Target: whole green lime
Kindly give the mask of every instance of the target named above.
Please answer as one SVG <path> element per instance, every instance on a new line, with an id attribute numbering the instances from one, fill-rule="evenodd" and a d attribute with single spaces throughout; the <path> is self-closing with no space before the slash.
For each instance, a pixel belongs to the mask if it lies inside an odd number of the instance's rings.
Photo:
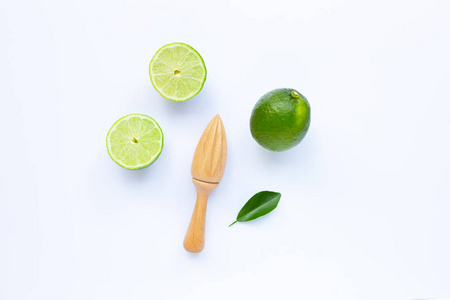
<path id="1" fill-rule="evenodd" d="M 295 89 L 282 88 L 273 90 L 262 96 L 255 105 L 252 112 L 250 120 L 250 127 L 253 138 L 263 147 L 269 150 L 278 152 L 287 150 L 299 144 L 306 134 L 309 128 L 310 122 L 310 106 L 307 99 Z"/>

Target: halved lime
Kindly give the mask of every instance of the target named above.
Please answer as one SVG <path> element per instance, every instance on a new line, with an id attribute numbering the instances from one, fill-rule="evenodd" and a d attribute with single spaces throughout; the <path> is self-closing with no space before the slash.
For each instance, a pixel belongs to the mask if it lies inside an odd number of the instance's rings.
<path id="1" fill-rule="evenodd" d="M 164 46 L 158 50 L 151 60 L 149 67 L 149 72 L 151 81 L 155 89 L 166 99 L 179 102 L 188 100 L 198 94 L 201 90 L 205 82 L 207 73 L 205 64 L 201 56 L 195 49 L 188 45 L 183 43 L 173 43 Z"/>
<path id="2" fill-rule="evenodd" d="M 140 114 L 130 114 L 116 121 L 110 129 L 107 135 L 106 142 L 108 153 L 114 162 L 127 169 L 140 169 L 148 166 L 156 160 L 162 151 L 163 145 L 163 133 L 159 125 L 155 120 L 148 116 Z"/>

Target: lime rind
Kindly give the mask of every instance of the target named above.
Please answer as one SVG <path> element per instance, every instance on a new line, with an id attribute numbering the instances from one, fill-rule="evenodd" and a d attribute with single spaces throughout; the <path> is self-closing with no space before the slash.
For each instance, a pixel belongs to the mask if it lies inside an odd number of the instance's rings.
<path id="1" fill-rule="evenodd" d="M 164 134 L 158 123 L 152 118 L 146 115 L 134 113 L 134 114 L 126 115 L 115 122 L 108 132 L 106 139 L 106 144 L 108 153 L 112 160 L 120 166 L 127 169 L 134 170 L 144 168 L 152 164 L 161 154 L 164 144 Z M 143 162 L 132 165 L 126 163 L 127 159 L 125 158 L 126 154 L 126 146 L 121 148 L 120 152 L 112 151 L 113 147 L 124 146 L 122 142 L 113 146 L 111 142 L 111 138 L 116 139 L 129 139 L 129 136 L 124 137 L 130 129 L 135 133 L 140 133 L 140 142 L 135 147 L 139 147 L 138 149 L 134 148 L 134 153 L 136 149 L 143 154 L 148 156 L 150 154 L 151 157 Z M 136 120 L 131 119 L 135 117 L 148 121 L 155 126 L 149 131 L 148 130 L 142 133 L 143 128 L 142 124 L 136 124 Z M 159 139 L 150 138 L 149 134 L 155 130 L 161 135 Z M 134 156 L 132 159 L 139 161 L 140 157 Z M 130 121 L 135 124 L 130 125 Z M 151 149 L 155 153 L 150 153 Z M 113 137 L 116 132 L 117 136 Z M 127 122 L 123 121 L 127 120 Z"/>
<path id="2" fill-rule="evenodd" d="M 156 91 L 163 97 L 171 101 L 182 102 L 190 99 L 197 95 L 202 89 L 206 80 L 207 74 L 207 70 L 203 59 L 199 53 L 192 47 L 184 43 L 177 42 L 175 43 L 167 44 L 160 48 L 153 57 L 149 65 L 149 73 L 152 84 Z M 185 68 L 179 79 L 175 75 L 176 66 L 182 68 L 187 61 L 189 56 L 194 57 L 199 60 L 200 63 L 191 68 L 186 69 Z M 172 95 L 177 92 L 178 88 L 188 90 L 187 96 L 179 97 Z M 156 69 L 163 71 L 158 73 L 153 73 L 151 69 Z M 185 83 L 189 81 L 190 85 L 194 85 L 193 89 Z M 174 80 L 176 80 L 176 85 L 174 86 L 170 83 Z M 175 53 L 174 49 L 177 45 L 178 52 Z M 181 80 L 180 78 L 189 79 L 187 80 Z M 162 51 L 170 49 L 172 51 Z M 189 70 L 189 75 L 185 74 Z"/>
<path id="3" fill-rule="evenodd" d="M 311 115 L 311 109 L 308 100 L 300 93 L 294 89 L 283 88 L 273 90 L 263 95 L 254 106 L 250 119 L 250 130 L 253 138 L 263 147 L 271 151 L 280 152 L 293 148 L 301 142 L 307 133 L 310 125 Z"/>

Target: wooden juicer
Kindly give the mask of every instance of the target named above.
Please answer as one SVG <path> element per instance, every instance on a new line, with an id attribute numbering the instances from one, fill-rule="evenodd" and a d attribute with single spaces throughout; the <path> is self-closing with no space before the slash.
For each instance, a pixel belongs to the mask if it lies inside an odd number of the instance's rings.
<path id="1" fill-rule="evenodd" d="M 218 185 L 223 176 L 226 161 L 227 149 L 226 137 L 224 127 L 220 116 L 216 115 L 207 126 L 200 139 L 195 151 L 191 169 L 192 179 L 197 191 L 197 199 L 188 229 L 184 241 L 184 248 L 188 251 L 194 253 L 198 253 L 202 251 L 204 247 L 205 233 L 205 222 L 207 203 L 209 195 Z"/>

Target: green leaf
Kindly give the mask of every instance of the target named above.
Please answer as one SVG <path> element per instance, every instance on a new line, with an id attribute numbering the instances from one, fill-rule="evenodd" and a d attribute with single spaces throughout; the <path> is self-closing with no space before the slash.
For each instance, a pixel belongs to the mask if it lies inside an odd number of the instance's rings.
<path id="1" fill-rule="evenodd" d="M 248 202 L 243 206 L 238 215 L 236 221 L 229 225 L 230 227 L 237 222 L 245 222 L 253 220 L 267 214 L 276 208 L 281 197 L 280 193 L 268 191 L 263 191 L 256 194 L 248 200 Z"/>

